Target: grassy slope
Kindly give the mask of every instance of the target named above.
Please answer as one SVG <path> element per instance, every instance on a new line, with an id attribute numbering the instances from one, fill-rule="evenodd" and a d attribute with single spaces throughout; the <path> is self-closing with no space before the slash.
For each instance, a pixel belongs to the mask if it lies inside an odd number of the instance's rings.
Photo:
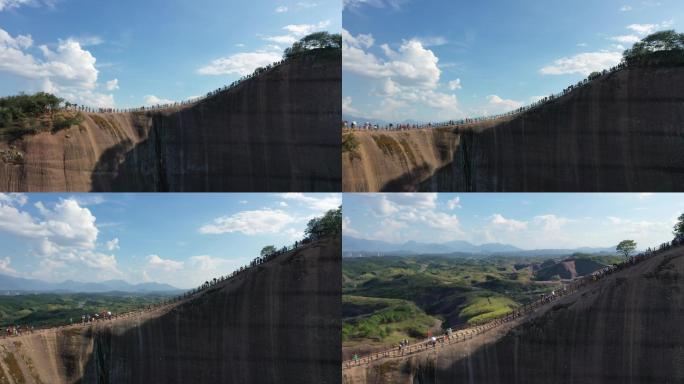
<path id="1" fill-rule="evenodd" d="M 432 328 L 440 321 L 436 318 L 428 315 L 413 303 L 405 300 L 375 298 L 346 295 L 343 298 L 343 318 L 345 319 L 343 327 L 343 342 L 351 342 L 357 340 L 366 340 L 381 341 L 389 343 L 397 343 L 408 335 L 412 338 L 425 336 L 428 329 Z"/>
<path id="2" fill-rule="evenodd" d="M 80 112 L 72 111 L 58 111 L 53 114 L 47 113 L 34 116 L 26 116 L 8 123 L 0 124 L 0 140 L 6 140 L 10 141 L 19 139 L 27 135 L 31 135 L 43 132 L 56 132 L 81 123 L 84 118 Z"/>

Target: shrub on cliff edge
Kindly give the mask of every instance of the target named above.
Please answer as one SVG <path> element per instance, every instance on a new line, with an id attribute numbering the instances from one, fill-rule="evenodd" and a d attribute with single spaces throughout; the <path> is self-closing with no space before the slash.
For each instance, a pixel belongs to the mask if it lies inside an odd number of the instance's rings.
<path id="1" fill-rule="evenodd" d="M 684 66 L 684 34 L 679 34 L 672 30 L 667 30 L 654 33 L 646 37 L 639 42 L 635 43 L 633 47 L 625 51 L 623 55 L 625 61 L 628 66 Z"/>

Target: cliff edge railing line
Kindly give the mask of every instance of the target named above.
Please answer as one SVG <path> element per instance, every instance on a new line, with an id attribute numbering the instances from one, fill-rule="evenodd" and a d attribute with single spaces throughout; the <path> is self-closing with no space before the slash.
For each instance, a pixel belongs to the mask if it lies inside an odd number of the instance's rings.
<path id="1" fill-rule="evenodd" d="M 304 238 L 303 240 L 295 242 L 294 245 L 284 247 L 266 255 L 257 257 L 248 264 L 237 269 L 230 274 L 218 277 L 206 282 L 203 284 L 180 295 L 140 309 L 119 314 L 110 314 L 107 316 L 96 316 L 100 314 L 86 315 L 90 317 L 84 321 L 65 325 L 37 328 L 24 325 L 21 326 L 13 325 L 5 327 L 7 332 L 1 332 L 0 339 L 3 339 L 36 333 L 45 333 L 51 330 L 84 327 L 94 323 L 137 316 L 146 313 L 170 307 L 182 301 L 195 297 L 221 283 L 236 278 L 243 273 L 267 262 L 275 259 L 284 254 L 304 247 L 317 241 L 309 238 Z"/>
<path id="2" fill-rule="evenodd" d="M 72 111 L 76 111 L 90 113 L 127 113 L 136 112 L 159 111 L 192 105 L 212 97 L 222 92 L 232 90 L 236 88 L 248 80 L 279 67 L 290 60 L 288 59 L 283 59 L 256 70 L 251 74 L 244 76 L 230 84 L 209 92 L 206 95 L 178 102 L 133 108 L 122 109 L 118 108 L 103 108 L 87 106 L 70 105 L 65 109 Z"/>
<path id="3" fill-rule="evenodd" d="M 576 292 L 584 287 L 597 282 L 603 278 L 617 271 L 633 266 L 671 249 L 677 247 L 684 246 L 684 237 L 677 237 L 671 243 L 667 242 L 662 244 L 654 250 L 649 249 L 642 253 L 631 257 L 622 263 L 610 265 L 596 271 L 589 275 L 573 280 L 561 289 L 545 295 L 539 299 L 522 307 L 517 308 L 512 312 L 505 316 L 480 325 L 462 328 L 452 332 L 450 327 L 446 333 L 415 344 L 409 344 L 374 353 L 363 357 L 357 357 L 342 362 L 342 369 L 344 370 L 363 365 L 368 365 L 374 361 L 411 355 L 427 351 L 436 351 L 438 347 L 442 348 L 448 345 L 464 342 L 501 325 L 511 322 L 528 314 L 540 307 Z"/>
<path id="4" fill-rule="evenodd" d="M 89 113 L 125 113 L 138 112 L 159 111 L 192 105 L 210 98 L 222 92 L 235 89 L 247 81 L 263 74 L 274 70 L 294 59 L 303 56 L 303 54 L 286 58 L 256 69 L 251 74 L 243 76 L 230 84 L 209 92 L 206 95 L 189 99 L 184 101 L 133 108 L 105 108 L 68 104 L 67 110 L 84 112 Z M 316 48 L 308 50 L 308 52 L 326 51 L 333 48 Z"/>
<path id="5" fill-rule="evenodd" d="M 342 121 L 343 129 L 355 131 L 376 131 L 380 130 L 385 131 L 403 131 L 442 128 L 446 127 L 463 128 L 473 124 L 485 122 L 493 122 L 500 119 L 518 116 L 524 113 L 544 106 L 566 95 L 575 90 L 580 89 L 590 84 L 594 81 L 602 78 L 629 67 L 627 63 L 623 62 L 607 70 L 596 72 L 590 75 L 576 84 L 569 86 L 559 93 L 549 95 L 529 105 L 507 112 L 500 114 L 454 120 L 438 123 L 414 124 L 395 124 L 391 123 L 383 126 L 367 122 L 360 126 L 355 122 Z"/>

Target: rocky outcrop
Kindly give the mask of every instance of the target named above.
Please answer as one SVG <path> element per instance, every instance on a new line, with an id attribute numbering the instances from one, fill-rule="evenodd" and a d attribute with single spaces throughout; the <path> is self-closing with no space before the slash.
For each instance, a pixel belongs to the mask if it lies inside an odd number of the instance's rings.
<path id="1" fill-rule="evenodd" d="M 94 326 L 53 330 L 26 336 L 0 340 L 0 375 L 4 375 L 9 383 L 291 383 L 340 383 L 341 345 L 341 242 L 338 238 L 325 240 L 280 256 L 243 273 L 236 278 L 218 284 L 198 296 L 173 306 L 137 316 L 98 323 Z"/>
<path id="2" fill-rule="evenodd" d="M 530 317 L 494 330 L 466 342 L 451 345 L 435 353 L 418 355 L 402 360 L 385 360 L 367 367 L 359 367 L 345 371 L 345 383 L 549 383 L 678 383 L 684 381 L 684 334 L 680 331 L 684 320 L 684 291 L 682 285 L 684 274 L 684 247 L 679 247 L 663 253 L 632 267 L 615 273 L 579 292 L 561 299 L 536 312 Z"/>
<path id="3" fill-rule="evenodd" d="M 341 184 L 340 145 L 339 124 L 341 117 L 341 58 L 328 53 L 308 55 L 292 59 L 231 89 L 184 108 L 155 111 L 113 114 L 86 114 L 85 121 L 78 126 L 56 133 L 43 133 L 11 143 L 0 143 L 0 151 L 21 152 L 21 161 L 0 161 L 0 190 L 33 192 L 46 191 L 339 191 Z"/>
<path id="4" fill-rule="evenodd" d="M 480 126 L 452 129 L 451 145 L 456 149 L 441 161 L 421 162 L 405 167 L 397 156 L 383 156 L 365 155 L 376 151 L 371 140 L 362 140 L 356 160 L 346 153 L 343 157 L 344 191 L 408 190 L 429 191 L 630 191 L 638 192 L 677 191 L 684 189 L 684 86 L 684 68 L 638 68 L 621 70 L 602 77 L 555 100 L 490 127 Z M 412 131 L 406 136 L 408 146 L 417 148 L 421 134 Z M 373 136 L 389 134 L 385 133 L 368 133 Z M 396 137 L 402 133 L 390 133 Z"/>

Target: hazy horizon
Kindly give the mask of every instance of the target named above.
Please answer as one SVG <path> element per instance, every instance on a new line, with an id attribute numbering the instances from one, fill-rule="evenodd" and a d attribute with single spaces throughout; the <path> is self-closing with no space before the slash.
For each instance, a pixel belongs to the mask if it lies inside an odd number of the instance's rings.
<path id="1" fill-rule="evenodd" d="M 382 193 L 372 194 L 344 194 L 344 235 L 388 242 L 405 242 L 411 240 L 426 243 L 436 243 L 463 240 L 476 244 L 495 243 L 509 244 L 525 250 L 544 249 L 604 248 L 616 245 L 623 239 L 632 239 L 638 242 L 640 249 L 656 246 L 673 238 L 672 231 L 678 215 L 684 212 L 684 200 L 678 194 L 632 194 L 504 193 L 491 194 L 483 193 Z"/>

